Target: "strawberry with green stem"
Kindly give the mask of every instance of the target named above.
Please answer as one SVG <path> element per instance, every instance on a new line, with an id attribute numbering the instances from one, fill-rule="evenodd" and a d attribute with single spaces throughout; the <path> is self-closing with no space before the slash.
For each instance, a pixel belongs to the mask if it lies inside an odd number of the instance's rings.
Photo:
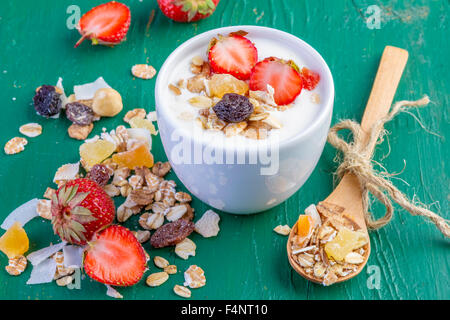
<path id="1" fill-rule="evenodd" d="M 208 17 L 213 14 L 220 0 L 157 0 L 158 4 L 160 8 L 164 15 L 173 20 L 179 22 L 194 22 Z"/>
<path id="2" fill-rule="evenodd" d="M 82 245 L 86 244 L 92 237 L 95 232 L 109 225 L 113 222 L 115 215 L 115 209 L 114 202 L 98 184 L 91 180 L 82 178 L 69 181 L 58 189 L 53 196 L 51 204 L 52 222 L 54 232 L 59 235 L 61 239 L 70 243 Z"/>

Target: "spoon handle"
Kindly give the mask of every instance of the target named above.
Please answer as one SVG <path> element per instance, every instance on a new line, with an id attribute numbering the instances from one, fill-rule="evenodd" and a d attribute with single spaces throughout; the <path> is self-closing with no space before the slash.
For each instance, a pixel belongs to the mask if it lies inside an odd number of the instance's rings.
<path id="1" fill-rule="evenodd" d="M 408 59 L 408 53 L 406 50 L 391 46 L 386 46 L 381 59 L 377 73 L 361 123 L 361 127 L 366 134 L 365 139 L 368 139 L 368 133 L 377 121 L 387 115 L 392 104 L 400 80 Z M 371 148 L 375 148 L 374 144 Z"/>

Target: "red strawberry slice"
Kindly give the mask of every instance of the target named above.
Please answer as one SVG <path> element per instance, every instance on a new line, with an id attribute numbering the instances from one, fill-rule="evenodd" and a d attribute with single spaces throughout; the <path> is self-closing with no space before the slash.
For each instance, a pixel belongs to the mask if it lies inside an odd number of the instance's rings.
<path id="1" fill-rule="evenodd" d="M 223 73 L 230 74 L 241 80 L 245 80 L 249 79 L 252 69 L 257 62 L 258 58 L 257 50 L 251 41 L 243 36 L 235 34 L 224 37 L 220 36 L 219 39 L 212 39 L 211 46 L 209 53 L 209 60 L 212 70 L 216 73 Z"/>
<path id="2" fill-rule="evenodd" d="M 312 71 L 305 67 L 301 70 L 301 74 L 303 81 L 303 85 L 305 89 L 310 91 L 315 89 L 318 84 L 320 81 L 320 75 L 317 73 Z"/>
<path id="3" fill-rule="evenodd" d="M 77 47 L 86 39 L 91 39 L 92 44 L 114 45 L 120 43 L 125 37 L 129 28 L 131 20 L 131 14 L 129 8 L 125 5 L 118 2 L 112 1 L 93 8 L 82 16 L 79 22 L 78 30 L 83 37 L 74 45 Z"/>
<path id="4" fill-rule="evenodd" d="M 298 72 L 298 68 L 293 61 L 286 61 L 273 57 L 265 59 L 257 64 L 253 69 L 250 79 L 249 86 L 252 91 L 267 91 L 267 85 L 273 87 L 275 92 L 274 99 L 277 105 L 286 105 L 295 101 L 296 97 L 300 94 L 303 87 L 301 74 Z"/>
<path id="5" fill-rule="evenodd" d="M 131 286 L 140 281 L 144 273 L 146 266 L 146 257 L 143 249 L 141 245 L 132 233 L 127 228 L 117 225 L 113 225 L 96 235 L 91 242 L 85 256 L 84 263 L 84 268 L 87 274 L 93 279 L 105 284 L 117 286 Z"/>

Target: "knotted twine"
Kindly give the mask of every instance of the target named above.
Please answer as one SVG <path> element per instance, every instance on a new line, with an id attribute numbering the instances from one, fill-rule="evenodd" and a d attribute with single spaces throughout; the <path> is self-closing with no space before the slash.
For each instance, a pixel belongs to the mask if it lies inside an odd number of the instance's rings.
<path id="1" fill-rule="evenodd" d="M 395 187 L 389 179 L 391 174 L 384 172 L 379 172 L 374 169 L 375 162 L 372 158 L 375 145 L 382 142 L 384 136 L 387 132 L 384 128 L 384 124 L 393 119 L 398 113 L 406 111 L 409 108 L 419 107 L 428 105 L 430 101 L 427 95 L 421 99 L 416 101 L 400 101 L 395 104 L 389 114 L 375 123 L 368 134 L 368 138 L 358 122 L 350 120 L 345 120 L 332 127 L 328 135 L 328 142 L 343 153 L 343 162 L 338 166 L 337 175 L 341 178 L 347 173 L 353 174 L 359 181 L 362 191 L 363 207 L 366 224 L 369 229 L 376 230 L 381 228 L 388 224 L 392 219 L 394 210 L 391 199 L 406 210 L 412 215 L 428 218 L 442 233 L 446 237 L 450 237 L 450 228 L 447 220 L 426 208 L 416 205 L 405 196 L 400 190 Z M 386 208 L 385 215 L 379 219 L 375 219 L 373 215 L 369 211 L 369 192 L 378 199 Z M 346 142 L 338 136 L 338 132 L 346 128 L 351 131 L 353 135 L 353 142 Z"/>

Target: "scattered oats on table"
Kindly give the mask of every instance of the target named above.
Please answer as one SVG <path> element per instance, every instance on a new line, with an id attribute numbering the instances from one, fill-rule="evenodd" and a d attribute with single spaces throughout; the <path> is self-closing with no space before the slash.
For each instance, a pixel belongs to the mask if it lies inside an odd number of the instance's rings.
<path id="1" fill-rule="evenodd" d="M 27 139 L 20 137 L 14 137 L 5 144 L 4 148 L 4 152 L 8 155 L 16 154 L 22 152 L 24 149 L 25 145 L 29 144 L 28 143 Z"/>
<path id="2" fill-rule="evenodd" d="M 124 122 L 129 123 L 129 121 L 133 118 L 137 117 L 143 119 L 145 119 L 147 115 L 145 109 L 141 108 L 135 108 L 135 109 L 128 111 L 123 118 Z"/>
<path id="3" fill-rule="evenodd" d="M 150 65 L 144 64 L 137 64 L 132 67 L 131 71 L 133 75 L 134 76 L 138 78 L 145 79 L 149 79 L 153 78 L 156 74 L 157 73 L 154 67 Z"/>
<path id="4" fill-rule="evenodd" d="M 160 272 L 154 273 L 148 276 L 146 280 L 146 284 L 151 287 L 156 287 L 161 285 L 168 280 L 169 276 L 169 274 L 164 271 L 162 272 Z"/>
<path id="5" fill-rule="evenodd" d="M 195 224 L 195 231 L 201 235 L 206 238 L 215 236 L 219 233 L 220 229 L 219 227 L 220 217 L 218 214 L 211 210 L 207 210 L 203 215 Z"/>
<path id="6" fill-rule="evenodd" d="M 286 236 L 290 234 L 291 228 L 287 225 L 279 225 L 273 229 L 278 234 Z"/>
<path id="7" fill-rule="evenodd" d="M 169 266 L 169 262 L 164 258 L 159 256 L 155 256 L 153 260 L 154 264 L 159 268 L 163 269 Z"/>
<path id="8" fill-rule="evenodd" d="M 196 245 L 193 241 L 188 238 L 185 238 L 185 239 L 177 244 L 176 243 L 175 249 L 175 253 L 180 257 L 185 260 L 186 260 L 191 256 L 195 256 L 196 252 Z"/>
<path id="9" fill-rule="evenodd" d="M 196 265 L 192 265 L 185 271 L 184 275 L 185 281 L 184 286 L 187 286 L 191 288 L 198 288 L 203 287 L 206 283 L 206 278 L 203 269 L 199 267 Z"/>
<path id="10" fill-rule="evenodd" d="M 68 129 L 68 133 L 70 137 L 79 140 L 85 140 L 89 135 L 93 129 L 94 125 L 91 123 L 88 125 L 80 126 L 82 125 L 72 124 Z"/>
<path id="11" fill-rule="evenodd" d="M 19 256 L 8 260 L 9 261 L 9 265 L 5 267 L 5 269 L 8 273 L 9 274 L 13 276 L 17 276 L 21 274 L 26 269 L 27 265 L 27 259 L 23 256 Z"/>
<path id="12" fill-rule="evenodd" d="M 181 297 L 186 298 L 190 298 L 191 296 L 191 291 L 187 288 L 183 286 L 177 285 L 175 285 L 173 289 L 174 293 Z"/>
<path id="13" fill-rule="evenodd" d="M 44 199 L 40 199 L 38 203 L 36 209 L 36 210 L 40 217 L 44 218 L 45 219 L 50 220 L 52 219 L 51 208 L 51 200 Z"/>
<path id="14" fill-rule="evenodd" d="M 42 134 L 42 127 L 40 124 L 36 123 L 29 123 L 23 125 L 19 128 L 19 132 L 28 137 L 36 137 Z"/>

